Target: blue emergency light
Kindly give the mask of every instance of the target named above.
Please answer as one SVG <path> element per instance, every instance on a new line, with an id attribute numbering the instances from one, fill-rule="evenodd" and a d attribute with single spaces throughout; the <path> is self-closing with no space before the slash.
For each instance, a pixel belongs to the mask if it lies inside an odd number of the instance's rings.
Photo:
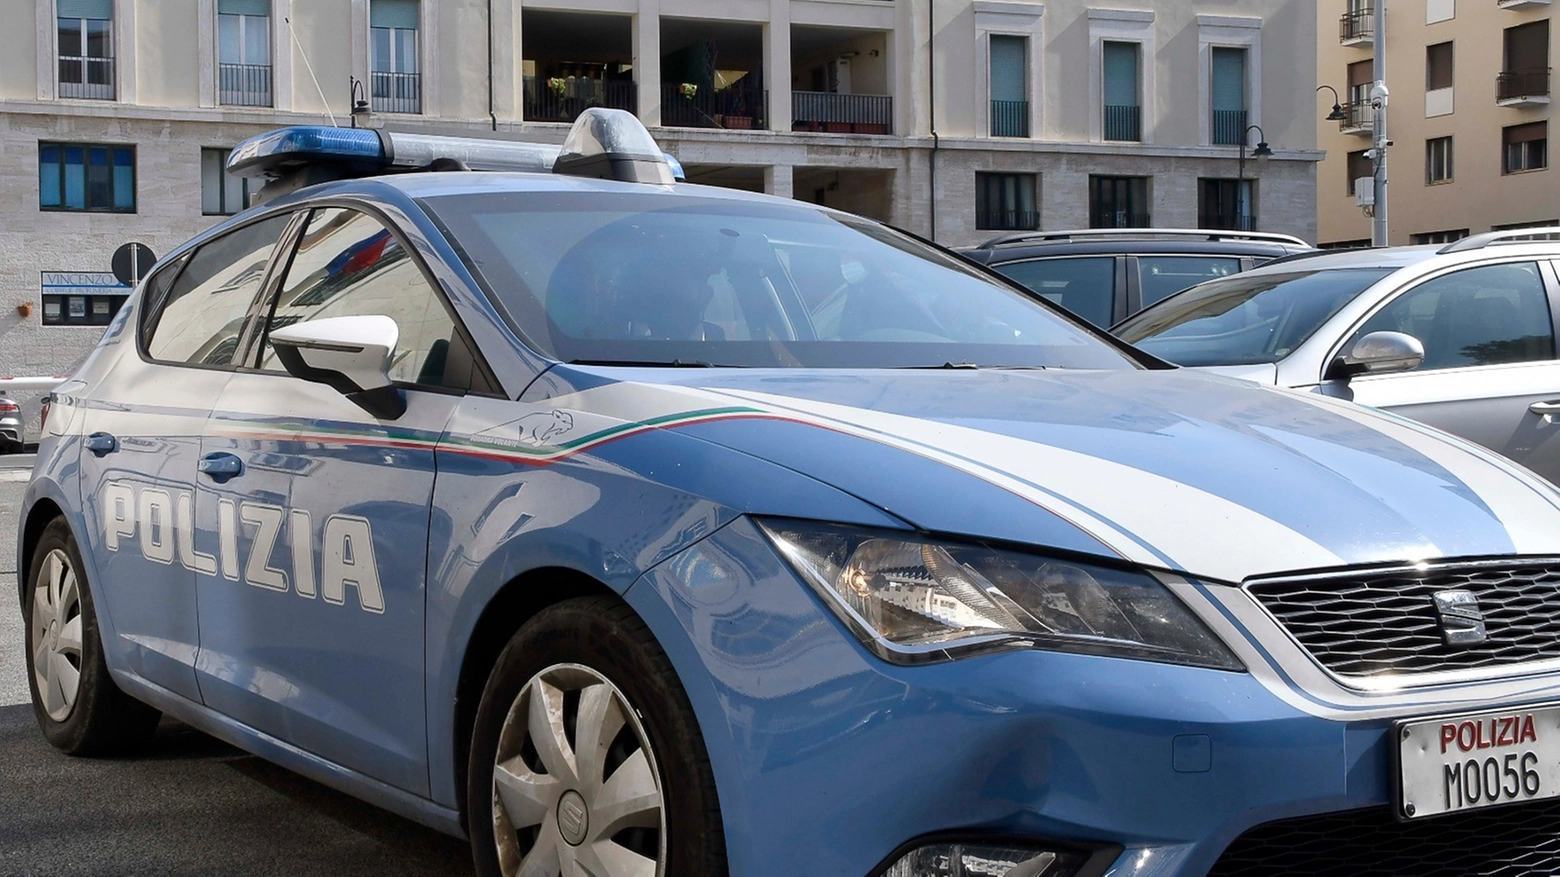
<path id="1" fill-rule="evenodd" d="M 320 126 L 292 126 L 246 139 L 232 150 L 226 169 L 235 176 L 264 177 L 270 182 L 260 194 L 259 201 L 317 182 L 393 173 L 447 170 L 549 172 L 633 182 L 667 184 L 686 179 L 681 163 L 662 151 L 643 124 L 631 112 L 590 107 L 576 121 L 562 146 L 528 142 Z"/>

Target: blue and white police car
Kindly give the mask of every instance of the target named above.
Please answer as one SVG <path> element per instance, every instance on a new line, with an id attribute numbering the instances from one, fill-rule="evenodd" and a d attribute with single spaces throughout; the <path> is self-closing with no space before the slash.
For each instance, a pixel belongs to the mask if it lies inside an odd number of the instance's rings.
<path id="1" fill-rule="evenodd" d="M 18 538 L 34 707 L 48 741 L 71 754 L 126 751 L 164 714 L 409 818 L 471 840 L 479 874 L 800 877 L 1560 874 L 1560 492 L 1514 464 L 1410 422 L 1348 404 L 1166 367 L 939 249 L 882 225 L 795 202 L 687 185 L 632 116 L 591 110 L 561 148 L 321 128 L 274 131 L 235 150 L 233 169 L 270 177 L 263 203 L 175 250 L 147 277 L 81 370 L 53 396 Z"/>

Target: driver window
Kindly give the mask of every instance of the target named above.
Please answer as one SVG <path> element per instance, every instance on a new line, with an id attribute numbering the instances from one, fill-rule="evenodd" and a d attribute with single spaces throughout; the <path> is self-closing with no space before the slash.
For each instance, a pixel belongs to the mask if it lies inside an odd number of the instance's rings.
<path id="1" fill-rule="evenodd" d="M 1474 267 L 1435 278 L 1409 290 L 1371 317 L 1346 344 L 1346 351 L 1363 336 L 1378 331 L 1400 332 L 1417 338 L 1425 348 L 1425 361 L 1418 371 L 1547 360 L 1555 357 L 1553 327 L 1545 286 L 1536 263 L 1527 262 Z"/>
<path id="2" fill-rule="evenodd" d="M 400 333 L 389 371 L 390 379 L 402 383 L 443 387 L 445 365 L 454 330 L 452 319 L 418 267 L 396 237 L 375 218 L 354 210 L 332 207 L 312 212 L 269 316 L 259 368 L 272 371 L 284 371 L 269 341 L 269 332 L 298 322 L 344 316 L 387 315 L 396 321 Z"/>

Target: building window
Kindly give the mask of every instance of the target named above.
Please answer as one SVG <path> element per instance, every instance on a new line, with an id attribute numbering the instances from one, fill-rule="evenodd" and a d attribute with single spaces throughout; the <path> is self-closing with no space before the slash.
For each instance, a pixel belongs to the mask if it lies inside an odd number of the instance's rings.
<path id="1" fill-rule="evenodd" d="M 272 101 L 272 84 L 270 14 L 270 0 L 219 0 L 218 9 L 219 77 L 219 102 L 224 105 L 268 107 Z"/>
<path id="2" fill-rule="evenodd" d="M 1426 90 L 1431 91 L 1453 87 L 1454 56 L 1453 43 L 1449 41 L 1426 47 Z"/>
<path id="3" fill-rule="evenodd" d="M 1353 239 L 1322 243 L 1317 244 L 1318 249 L 1326 250 L 1335 249 L 1339 250 L 1346 249 L 1367 249 L 1372 247 L 1372 240 L 1368 239 Z"/>
<path id="4" fill-rule="evenodd" d="M 1366 60 L 1349 64 L 1347 70 L 1348 93 L 1345 107 L 1345 119 L 1340 126 L 1345 129 L 1369 129 L 1373 127 L 1373 112 L 1370 95 L 1374 81 L 1373 61 Z"/>
<path id="5" fill-rule="evenodd" d="M 1446 244 L 1461 240 L 1469 236 L 1469 229 L 1446 230 L 1412 234 L 1411 243 L 1415 245 Z"/>
<path id="6" fill-rule="evenodd" d="M 1451 136 L 1426 140 L 1426 183 L 1431 185 L 1453 181 L 1453 141 Z"/>
<path id="7" fill-rule="evenodd" d="M 1362 178 L 1374 178 L 1374 166 L 1372 161 L 1367 155 L 1366 149 L 1347 153 L 1347 194 L 1351 196 L 1357 194 L 1359 182 Z"/>
<path id="8" fill-rule="evenodd" d="M 1141 121 L 1140 43 L 1106 41 L 1102 43 L 1103 65 L 1103 139 L 1109 141 L 1142 141 Z"/>
<path id="9" fill-rule="evenodd" d="M 370 11 L 371 39 L 371 90 L 374 111 L 415 114 L 422 112 L 418 30 L 420 13 L 418 0 L 371 0 Z"/>
<path id="10" fill-rule="evenodd" d="M 1503 173 L 1508 174 L 1547 168 L 1547 121 L 1524 124 L 1503 128 Z"/>
<path id="11" fill-rule="evenodd" d="M 1257 217 L 1255 207 L 1254 181 L 1237 179 L 1200 179 L 1199 184 L 1199 228 L 1247 231 L 1255 231 L 1257 227 Z"/>
<path id="12" fill-rule="evenodd" d="M 1037 208 L 1037 176 L 1033 174 L 976 173 L 976 228 L 982 230 L 1034 230 L 1039 228 L 1039 214 Z"/>
<path id="13" fill-rule="evenodd" d="M 1530 229 L 1552 229 L 1560 225 L 1560 220 L 1542 220 L 1492 225 L 1491 231 L 1508 231 Z M 1556 233 L 1550 232 L 1510 238 L 1514 241 L 1552 241 L 1556 239 Z"/>
<path id="14" fill-rule="evenodd" d="M 1212 78 L 1210 91 L 1211 111 L 1211 143 L 1218 145 L 1237 145 L 1244 142 L 1248 123 L 1247 86 L 1247 50 L 1243 48 L 1215 47 L 1211 49 L 1211 68 Z"/>
<path id="15" fill-rule="evenodd" d="M 131 146 L 44 142 L 39 145 L 39 172 L 40 208 L 44 210 L 134 213 L 136 209 L 135 182 L 135 148 Z"/>
<path id="16" fill-rule="evenodd" d="M 1146 228 L 1151 226 L 1149 199 L 1149 177 L 1138 177 L 1090 176 L 1090 218 L 1091 228 Z"/>
<path id="17" fill-rule="evenodd" d="M 1504 64 L 1497 82 L 1497 100 L 1502 101 L 1517 101 L 1523 98 L 1544 97 L 1550 95 L 1549 42 L 1549 21 L 1544 19 L 1504 30 Z"/>
<path id="18" fill-rule="evenodd" d="M 990 65 L 991 137 L 1029 137 L 1029 104 L 1027 91 L 1028 69 L 1028 38 L 1019 36 L 991 35 L 990 40 Z"/>
<path id="19" fill-rule="evenodd" d="M 116 99 L 113 30 L 113 0 L 57 0 L 58 54 L 58 97 L 110 100 Z"/>
<path id="20" fill-rule="evenodd" d="M 248 207 L 250 191 L 248 178 L 227 174 L 226 167 L 231 150 L 218 148 L 202 148 L 201 153 L 202 187 L 202 214 L 207 215 L 233 215 Z"/>

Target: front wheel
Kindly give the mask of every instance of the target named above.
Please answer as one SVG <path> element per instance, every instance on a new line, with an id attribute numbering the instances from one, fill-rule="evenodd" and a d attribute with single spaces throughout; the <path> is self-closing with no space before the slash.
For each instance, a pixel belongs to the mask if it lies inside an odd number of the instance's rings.
<path id="1" fill-rule="evenodd" d="M 485 877 L 516 875 L 634 877 L 694 874 L 716 877 L 727 874 L 723 833 L 712 774 L 692 710 L 665 655 L 641 621 L 623 604 L 606 598 L 588 598 L 551 606 L 523 627 L 504 650 L 490 676 L 477 713 L 468 772 L 468 817 L 477 872 Z"/>

